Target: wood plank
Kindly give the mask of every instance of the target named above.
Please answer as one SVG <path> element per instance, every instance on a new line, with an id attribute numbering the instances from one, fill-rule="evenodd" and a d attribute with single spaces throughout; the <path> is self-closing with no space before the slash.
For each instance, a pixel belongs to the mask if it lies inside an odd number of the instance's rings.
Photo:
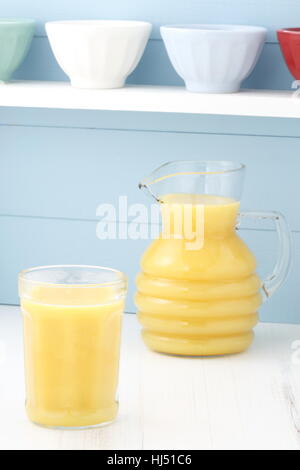
<path id="1" fill-rule="evenodd" d="M 243 0 L 242 6 L 240 0 L 186 0 L 184 9 L 181 3 L 173 0 L 164 0 L 163 4 L 160 0 L 152 0 L 151 3 L 138 0 L 129 0 L 125 3 L 121 0 L 112 0 L 108 2 L 98 2 L 94 0 L 87 0 L 83 3 L 79 2 L 74 4 L 71 12 L 68 4 L 64 4 L 59 0 L 53 0 L 46 8 L 33 0 L 29 0 L 25 5 L 23 0 L 11 0 L 2 6 L 2 16 L 15 16 L 17 11 L 19 16 L 36 18 L 38 22 L 37 34 L 45 34 L 43 22 L 51 20 L 84 19 L 96 18 L 103 19 L 132 19 L 149 21 L 154 24 L 153 38 L 159 37 L 159 28 L 160 24 L 185 23 L 216 23 L 261 25 L 270 28 L 269 40 L 275 41 L 275 28 L 292 26 L 300 13 L 300 8 L 298 0 Z"/>
<path id="2" fill-rule="evenodd" d="M 18 218 L 10 217 L 0 217 L 0 246 L 2 247 L 0 269 L 0 302 L 18 304 L 17 283 L 17 275 L 20 270 L 34 266 L 64 264 L 79 264 L 109 266 L 120 270 L 126 273 L 129 279 L 129 290 L 126 311 L 135 312 L 134 298 L 135 290 L 135 278 L 139 270 L 139 264 L 142 254 L 152 240 L 99 240 L 96 236 L 96 222 L 69 220 Z M 300 293 L 299 289 L 300 267 L 300 233 L 295 233 L 293 239 L 293 259 L 292 270 L 288 279 L 284 286 L 267 302 L 260 308 L 260 317 L 262 321 L 300 323 L 299 314 Z M 244 230 L 240 233 L 257 257 L 258 271 L 263 279 L 273 268 L 277 254 L 277 238 L 274 231 Z M 126 225 L 121 228 L 126 230 Z"/>
<path id="3" fill-rule="evenodd" d="M 163 132 L 187 134 L 211 134 L 237 136 L 288 137 L 300 138 L 300 127 L 297 119 L 279 118 L 267 118 L 245 117 L 233 116 L 166 113 L 158 113 L 122 112 L 89 110 L 76 110 L 0 107 L 0 126 L 34 128 L 44 127 L 58 129 L 66 128 L 81 129 L 116 131 Z"/>
<path id="4" fill-rule="evenodd" d="M 129 204 L 138 203 L 150 205 L 152 200 L 144 195 L 138 188 L 139 180 L 167 161 L 176 160 L 228 160 L 245 163 L 247 169 L 242 201 L 242 209 L 255 210 L 277 210 L 286 215 L 292 230 L 300 230 L 300 219 L 298 215 L 297 196 L 300 167 L 300 139 L 252 136 L 243 136 L 157 132 L 127 132 L 107 130 L 83 129 L 9 127 L 0 127 L 0 139 L 3 151 L 0 161 L 0 215 L 7 215 L 97 220 L 96 209 L 100 203 L 118 204 L 118 195 L 127 195 Z M 219 121 L 220 129 L 223 121 Z"/>

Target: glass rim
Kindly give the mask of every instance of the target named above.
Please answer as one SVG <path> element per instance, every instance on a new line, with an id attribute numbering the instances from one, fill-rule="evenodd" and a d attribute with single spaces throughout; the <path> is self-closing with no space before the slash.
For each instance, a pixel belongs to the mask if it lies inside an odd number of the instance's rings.
<path id="1" fill-rule="evenodd" d="M 112 268 L 100 266 L 92 265 L 88 265 L 67 264 L 63 265 L 52 265 L 38 266 L 26 269 L 19 272 L 18 279 L 19 281 L 46 286 L 50 288 L 54 287 L 71 289 L 76 288 L 96 288 L 112 286 L 118 286 L 127 285 L 127 277 L 122 271 Z M 58 283 L 51 281 L 42 281 L 30 279 L 26 277 L 29 273 L 41 271 L 45 271 L 51 269 L 62 269 L 65 268 L 70 268 L 91 269 L 104 271 L 117 274 L 119 278 L 115 280 L 106 281 L 102 282 L 91 282 L 89 281 L 81 283 L 75 283 L 71 284 L 65 283 Z"/>
<path id="2" fill-rule="evenodd" d="M 170 161 L 163 164 L 156 169 L 140 182 L 140 186 L 146 186 L 158 183 L 160 181 L 176 176 L 181 176 L 196 175 L 209 176 L 227 174 L 245 170 L 246 165 L 240 162 L 236 162 L 228 160 L 173 160 L 175 161 Z M 195 170 L 180 172 L 173 173 L 161 176 L 157 176 L 157 173 L 166 167 L 174 164 L 179 165 L 189 165 L 187 164 L 195 165 L 218 164 L 220 165 L 220 169 L 216 170 L 206 171 L 197 171 Z M 226 165 L 231 166 L 231 168 L 226 168 L 225 169 Z M 224 168 L 221 168 L 223 164 Z"/>

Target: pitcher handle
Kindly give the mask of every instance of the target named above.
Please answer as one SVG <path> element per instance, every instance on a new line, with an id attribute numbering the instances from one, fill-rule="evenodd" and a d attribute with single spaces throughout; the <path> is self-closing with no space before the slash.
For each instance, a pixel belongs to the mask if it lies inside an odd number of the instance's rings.
<path id="1" fill-rule="evenodd" d="M 285 218 L 280 212 L 250 212 L 248 211 L 239 213 L 240 218 L 248 218 L 266 220 L 271 220 L 274 222 L 279 241 L 278 257 L 274 268 L 270 275 L 265 278 L 262 283 L 262 289 L 265 295 L 263 296 L 265 301 L 270 298 L 279 287 L 283 284 L 287 277 L 290 269 L 291 259 L 291 236 L 289 228 Z"/>

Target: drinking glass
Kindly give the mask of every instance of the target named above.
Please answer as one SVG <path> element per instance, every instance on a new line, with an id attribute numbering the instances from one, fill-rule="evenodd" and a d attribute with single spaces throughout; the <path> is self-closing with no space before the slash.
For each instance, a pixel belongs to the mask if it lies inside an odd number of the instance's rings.
<path id="1" fill-rule="evenodd" d="M 94 266 L 65 265 L 39 267 L 22 271 L 19 276 L 19 289 L 24 327 L 26 394 L 26 408 L 29 419 L 36 424 L 52 427 L 69 428 L 81 428 L 97 426 L 109 423 L 115 419 L 118 409 L 117 393 L 120 345 L 121 323 L 127 289 L 127 278 L 122 272 L 109 268 Z"/>

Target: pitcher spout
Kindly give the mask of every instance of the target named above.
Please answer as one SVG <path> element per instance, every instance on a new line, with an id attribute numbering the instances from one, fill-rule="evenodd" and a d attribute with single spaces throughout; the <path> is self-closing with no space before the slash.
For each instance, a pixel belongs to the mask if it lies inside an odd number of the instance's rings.
<path id="1" fill-rule="evenodd" d="M 160 203 L 164 203 L 164 196 L 172 194 L 202 194 L 229 197 L 237 201 L 240 201 L 243 184 L 243 179 L 245 167 L 243 164 L 227 161 L 173 161 L 163 164 L 146 177 L 139 183 L 139 189 L 143 190 L 146 194 Z"/>

